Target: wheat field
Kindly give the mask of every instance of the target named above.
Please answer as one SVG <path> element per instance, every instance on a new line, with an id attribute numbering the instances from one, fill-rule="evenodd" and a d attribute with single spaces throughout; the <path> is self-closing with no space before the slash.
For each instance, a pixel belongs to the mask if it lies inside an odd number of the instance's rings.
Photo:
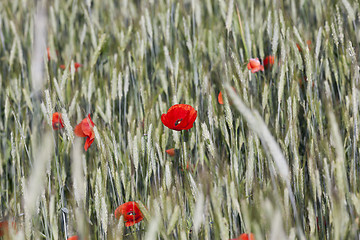
<path id="1" fill-rule="evenodd" d="M 0 8 L 0 222 L 9 222 L 3 239 L 65 239 L 76 235 L 81 239 L 241 239 L 240 234 L 252 232 L 254 239 L 360 239 L 360 138 L 359 133 L 360 77 L 359 66 L 360 20 L 359 1 L 341 0 L 135 0 L 62 0 L 1 0 Z M 174 104 L 188 104 L 198 112 L 192 129 L 179 131 L 170 129 L 162 123 L 162 116 Z M 132 226 L 127 226 L 125 217 L 115 218 L 115 211 L 120 205 L 135 200 L 144 218 Z M 77 126 L 90 114 L 94 125 L 89 132 L 77 133 Z M 257 57 L 265 69 L 255 72 L 248 69 L 248 63 Z M 60 114 L 63 126 L 53 129 L 53 115 L 56 111 Z M 264 59 L 273 56 L 274 62 L 266 65 Z M 86 152 L 84 148 L 89 140 L 93 140 Z"/>

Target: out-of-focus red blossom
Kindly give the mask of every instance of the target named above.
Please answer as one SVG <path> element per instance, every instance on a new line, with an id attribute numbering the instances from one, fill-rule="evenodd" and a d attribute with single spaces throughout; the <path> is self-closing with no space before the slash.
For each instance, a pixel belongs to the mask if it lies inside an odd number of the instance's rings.
<path id="1" fill-rule="evenodd" d="M 15 222 L 11 222 L 11 226 L 9 226 L 9 222 L 7 221 L 1 221 L 0 224 L 0 237 L 7 236 L 9 233 L 9 227 L 12 227 L 15 231 L 16 229 L 16 224 Z"/>
<path id="2" fill-rule="evenodd" d="M 53 112 L 52 121 L 52 126 L 54 130 L 58 130 L 59 129 L 64 128 L 63 122 L 62 118 L 61 113 L 55 112 L 54 114 Z"/>
<path id="3" fill-rule="evenodd" d="M 123 204 L 118 207 L 115 211 L 115 218 L 119 220 L 120 216 L 124 216 L 124 218 L 125 226 L 128 227 L 133 225 L 143 220 L 143 215 L 139 208 L 137 203 L 134 201 L 130 201 L 128 202 Z"/>
<path id="4" fill-rule="evenodd" d="M 254 59 L 252 59 L 254 58 L 250 59 L 248 65 L 247 63 L 247 68 L 253 73 L 255 73 L 259 71 L 264 71 L 264 66 L 262 65 L 261 64 L 258 58 Z"/>
<path id="5" fill-rule="evenodd" d="M 311 42 L 312 44 L 311 40 L 307 40 L 306 43 L 308 47 L 309 50 L 311 50 Z M 296 45 L 299 51 L 302 52 L 302 50 L 299 44 L 297 42 Z"/>
<path id="6" fill-rule="evenodd" d="M 269 69 L 270 68 L 272 67 L 275 62 L 275 57 L 270 55 L 271 56 L 267 56 L 264 60 L 263 63 L 265 68 Z"/>
<path id="7" fill-rule="evenodd" d="M 222 97 L 222 93 L 220 90 L 218 97 L 218 101 L 220 105 L 223 105 L 224 104 L 223 95 Z M 236 93 L 236 90 L 233 86 L 232 88 Z M 231 99 L 230 98 L 229 104 L 231 105 L 232 101 L 231 103 Z"/>
<path id="8" fill-rule="evenodd" d="M 68 238 L 66 239 L 68 240 L 79 240 L 79 237 L 75 235 L 76 236 L 72 236 Z"/>
<path id="9" fill-rule="evenodd" d="M 311 50 L 311 42 L 312 44 L 311 40 L 307 40 L 306 42 L 308 46 L 309 50 Z"/>
<path id="10" fill-rule="evenodd" d="M 223 105 L 224 104 L 222 94 L 220 90 L 218 97 L 218 101 L 220 105 Z"/>
<path id="11" fill-rule="evenodd" d="M 166 114 L 162 114 L 161 119 L 162 123 L 167 127 L 173 130 L 179 131 L 183 130 L 187 130 L 193 127 L 193 124 L 196 119 L 197 115 L 197 111 L 191 106 L 186 104 L 176 104 L 169 108 L 168 112 Z"/>
<path id="12" fill-rule="evenodd" d="M 47 53 L 48 61 L 52 60 L 51 59 L 50 54 L 50 49 L 51 48 L 47 47 Z"/>
<path id="13" fill-rule="evenodd" d="M 81 68 L 82 66 L 83 65 L 77 62 L 75 62 L 74 65 L 76 72 L 80 66 Z"/>
<path id="14" fill-rule="evenodd" d="M 51 60 L 51 56 L 50 47 L 47 47 L 47 56 L 49 62 Z M 59 53 L 57 50 L 55 52 L 57 57 L 59 54 Z M 64 66 L 65 69 L 65 66 L 63 65 L 60 66 Z"/>
<path id="15" fill-rule="evenodd" d="M 175 149 L 173 148 L 169 148 L 171 149 L 167 149 L 166 152 L 168 155 L 172 157 L 173 156 L 175 156 Z"/>
<path id="16" fill-rule="evenodd" d="M 185 170 L 188 171 L 192 171 L 193 172 L 195 168 L 195 165 L 190 163 L 190 161 L 187 161 L 186 167 Z M 184 171 L 183 167 L 182 169 L 181 167 L 181 171 Z"/>
<path id="17" fill-rule="evenodd" d="M 255 238 L 253 234 L 252 233 L 246 234 L 248 233 L 244 233 L 240 235 L 236 238 L 230 239 L 231 240 L 255 240 Z"/>
<path id="18" fill-rule="evenodd" d="M 86 141 L 84 146 L 85 152 L 90 147 L 93 142 L 95 137 L 95 132 L 94 134 L 93 128 L 95 125 L 91 119 L 90 114 L 88 114 L 88 117 L 83 119 L 82 122 L 77 125 L 74 130 L 75 135 L 81 137 L 86 137 Z"/>
<path id="19" fill-rule="evenodd" d="M 79 67 L 82 67 L 83 65 L 77 62 L 75 62 L 74 65 L 75 71 L 77 72 Z M 65 69 L 67 67 L 65 65 L 61 65 L 59 66 L 61 69 Z"/>

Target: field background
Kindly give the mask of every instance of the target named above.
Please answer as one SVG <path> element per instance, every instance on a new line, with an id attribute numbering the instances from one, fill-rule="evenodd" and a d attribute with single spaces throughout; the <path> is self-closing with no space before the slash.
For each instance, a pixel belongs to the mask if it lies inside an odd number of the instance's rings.
<path id="1" fill-rule="evenodd" d="M 360 210 L 359 113 L 360 90 L 359 59 L 360 27 L 359 2 L 348 0 L 260 0 L 256 1 L 230 0 L 151 0 L 147 1 L 85 0 L 53 0 L 49 1 L 1 0 L 0 6 L 0 219 L 16 220 L 18 232 L 11 232 L 13 239 L 64 239 L 73 235 L 80 235 L 89 239 L 227 239 L 252 231 L 257 239 L 359 239 Z M 164 127 L 160 115 L 177 102 L 191 105 L 199 112 L 194 127 L 188 131 L 177 132 Z M 128 201 L 138 201 L 145 217 L 142 222 L 128 228 L 114 217 L 115 208 Z M 85 139 L 74 136 L 73 129 L 89 112 L 95 124 L 95 141 L 86 153 L 83 147 Z M 250 58 L 262 58 L 273 54 L 276 59 L 272 68 L 252 75 L 246 66 Z M 52 112 L 62 112 L 65 129 L 54 131 L 51 126 Z M 176 156 L 170 157 L 164 151 L 176 147 Z M 218 104 L 217 97 L 222 90 L 225 105 Z M 84 65 L 76 71 L 73 66 L 75 61 Z M 45 51 L 48 46 L 51 58 L 49 62 Z M 65 71 L 58 67 L 62 64 L 66 65 Z"/>

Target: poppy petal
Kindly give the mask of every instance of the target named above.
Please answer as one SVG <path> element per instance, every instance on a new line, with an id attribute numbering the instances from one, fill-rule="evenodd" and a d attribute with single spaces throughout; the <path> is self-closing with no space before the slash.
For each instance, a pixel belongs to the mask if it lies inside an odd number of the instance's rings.
<path id="1" fill-rule="evenodd" d="M 254 68 L 260 65 L 260 60 L 259 62 L 258 58 L 254 59 L 251 59 L 249 60 L 248 69 L 250 69 Z M 250 68 L 249 67 L 250 65 Z"/>
<path id="2" fill-rule="evenodd" d="M 95 126 L 95 125 L 91 118 L 90 114 L 88 114 L 88 118 L 90 122 L 91 125 L 94 126 Z"/>
<path id="3" fill-rule="evenodd" d="M 169 156 L 175 156 L 175 149 L 173 148 L 169 149 L 167 149 L 166 152 Z"/>
<path id="4" fill-rule="evenodd" d="M 264 67 L 261 65 L 260 65 L 256 67 L 251 70 L 252 73 L 255 73 L 259 71 L 264 71 Z"/>
<path id="5" fill-rule="evenodd" d="M 169 121 L 167 119 L 166 114 L 162 114 L 161 119 L 162 123 L 167 127 L 170 128 Z"/>
<path id="6" fill-rule="evenodd" d="M 88 114 L 88 117 L 83 119 L 75 128 L 74 131 L 75 135 L 81 137 L 86 137 L 86 141 L 84 146 L 85 152 L 90 147 L 93 142 L 95 137 L 95 132 L 94 134 L 93 128 L 95 125 L 91 119 L 90 114 Z"/>
<path id="7" fill-rule="evenodd" d="M 264 67 L 266 68 L 270 68 L 274 65 L 275 61 L 275 57 L 271 55 L 270 55 L 265 58 L 263 64 L 264 62 Z"/>
<path id="8" fill-rule="evenodd" d="M 91 139 L 88 137 L 87 136 L 86 141 L 84 147 L 85 151 L 89 150 L 88 149 L 94 141 L 94 137 L 93 139 Z"/>
<path id="9" fill-rule="evenodd" d="M 85 137 L 87 136 L 83 133 L 81 123 L 77 125 L 74 130 L 75 135 L 79 137 Z"/>
<path id="10" fill-rule="evenodd" d="M 251 67 L 251 64 L 250 61 L 247 65 L 247 67 L 249 70 L 253 67 Z"/>
<path id="11" fill-rule="evenodd" d="M 127 221 L 126 223 L 125 221 L 125 226 L 128 227 L 133 225 L 137 222 L 133 221 Z"/>
<path id="12" fill-rule="evenodd" d="M 188 111 L 185 117 L 186 118 L 181 118 L 177 120 L 173 123 L 174 129 L 179 131 L 181 130 L 185 130 L 185 127 L 189 125 L 190 111 Z"/>
<path id="13" fill-rule="evenodd" d="M 223 105 L 224 104 L 222 94 L 221 90 L 218 96 L 218 100 L 219 104 Z"/>
<path id="14" fill-rule="evenodd" d="M 254 235 L 252 233 L 246 234 L 248 233 L 244 233 L 242 234 L 236 239 L 241 240 L 255 240 Z"/>
<path id="15" fill-rule="evenodd" d="M 197 116 L 197 111 L 194 109 L 192 109 L 188 114 L 188 116 L 183 120 L 184 124 L 187 124 L 184 126 L 180 126 L 183 127 L 183 130 L 187 130 L 193 127 L 193 124 Z"/>
<path id="16" fill-rule="evenodd" d="M 15 222 L 11 222 L 11 226 L 8 221 L 1 221 L 0 224 L 0 238 L 9 234 L 9 229 L 10 227 L 14 229 L 15 231 L 17 227 L 16 228 L 16 224 Z"/>
<path id="17" fill-rule="evenodd" d="M 50 49 L 51 48 L 47 47 L 47 53 L 48 61 L 52 60 L 51 59 L 50 54 Z"/>
<path id="18" fill-rule="evenodd" d="M 247 66 L 250 71 L 251 68 L 251 72 L 254 73 L 258 71 L 263 71 L 264 68 L 263 65 L 262 66 L 258 58 L 255 59 L 250 59 L 248 64 Z"/>
<path id="19" fill-rule="evenodd" d="M 168 114 L 167 112 L 166 116 L 168 119 L 168 121 L 176 123 L 175 122 L 178 120 L 187 116 L 189 110 L 186 105 L 184 104 L 178 104 L 173 106 L 168 110 Z M 186 106 L 179 106 L 181 105 L 185 105 Z"/>
<path id="20" fill-rule="evenodd" d="M 78 71 L 78 68 L 83 66 L 81 65 L 83 64 L 81 64 L 77 62 L 75 62 L 74 65 L 75 71 Z"/>
<path id="21" fill-rule="evenodd" d="M 94 135 L 93 129 L 92 129 L 95 125 L 92 121 L 90 117 L 90 113 L 87 118 L 83 119 L 81 123 L 81 127 L 84 134 L 89 137 L 93 138 L 93 133 Z"/>
<path id="22" fill-rule="evenodd" d="M 77 236 L 72 236 L 67 239 L 68 240 L 78 240 L 80 238 Z"/>
<path id="23" fill-rule="evenodd" d="M 251 73 L 255 73 L 259 71 L 257 68 L 253 68 L 251 71 Z"/>
<path id="24" fill-rule="evenodd" d="M 162 121 L 164 124 L 166 126 L 171 129 L 177 130 L 181 130 L 181 128 L 184 124 L 183 121 L 186 116 L 187 116 L 188 112 L 188 110 L 175 105 L 174 106 L 170 108 L 167 114 L 163 114 L 162 117 Z"/>

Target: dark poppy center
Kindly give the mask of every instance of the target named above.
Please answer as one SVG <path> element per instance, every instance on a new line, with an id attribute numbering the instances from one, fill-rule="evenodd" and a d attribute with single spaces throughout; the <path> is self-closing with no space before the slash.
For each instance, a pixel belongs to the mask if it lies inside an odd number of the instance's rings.
<path id="1" fill-rule="evenodd" d="M 133 211 L 131 211 L 126 214 L 130 216 L 135 216 L 137 214 Z"/>
<path id="2" fill-rule="evenodd" d="M 175 126 L 176 126 L 182 122 L 180 121 L 184 120 L 182 119 L 183 118 L 179 119 L 175 122 Z"/>

